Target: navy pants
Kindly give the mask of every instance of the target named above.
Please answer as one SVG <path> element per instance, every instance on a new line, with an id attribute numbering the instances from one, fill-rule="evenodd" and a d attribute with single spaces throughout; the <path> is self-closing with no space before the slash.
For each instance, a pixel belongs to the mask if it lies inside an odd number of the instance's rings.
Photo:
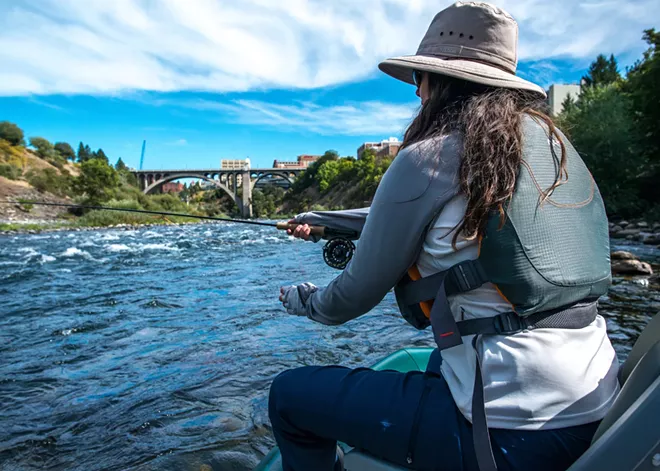
<path id="1" fill-rule="evenodd" d="M 269 401 L 269 414 L 275 438 L 280 449 L 285 471 L 331 471 L 334 467 L 337 440 L 404 467 L 421 470 L 464 471 L 478 471 L 473 445 L 471 425 L 457 409 L 445 380 L 439 373 L 440 354 L 435 350 L 426 372 L 375 371 L 367 368 L 352 369 L 336 366 L 304 367 L 286 371 L 276 377 L 271 387 Z M 567 469 L 588 447 L 598 425 L 597 423 L 555 430 L 528 431 L 497 429 L 490 429 L 493 451 L 499 470 L 559 471 Z"/>

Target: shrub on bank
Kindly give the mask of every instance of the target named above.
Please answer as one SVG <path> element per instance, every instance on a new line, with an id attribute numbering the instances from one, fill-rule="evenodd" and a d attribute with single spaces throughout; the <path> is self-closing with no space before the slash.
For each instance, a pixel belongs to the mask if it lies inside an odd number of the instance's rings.
<path id="1" fill-rule="evenodd" d="M 9 164 L 0 164 L 0 175 L 7 178 L 11 180 L 15 180 L 19 179 L 22 173 L 21 169 L 13 165 Z"/>
<path id="2" fill-rule="evenodd" d="M 38 173 L 31 170 L 27 175 L 27 181 L 36 189 L 41 192 L 47 192 L 61 196 L 67 196 L 71 194 L 71 177 L 66 175 L 61 175 L 51 168 L 45 168 Z"/>

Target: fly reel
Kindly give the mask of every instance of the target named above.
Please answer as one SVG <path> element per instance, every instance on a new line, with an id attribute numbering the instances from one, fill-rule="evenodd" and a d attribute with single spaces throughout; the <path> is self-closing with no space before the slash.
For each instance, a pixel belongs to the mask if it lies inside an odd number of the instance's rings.
<path id="1" fill-rule="evenodd" d="M 343 237 L 335 237 L 328 240 L 328 241 L 323 248 L 323 257 L 326 264 L 335 269 L 344 269 L 352 258 L 356 247 L 352 241 Z"/>

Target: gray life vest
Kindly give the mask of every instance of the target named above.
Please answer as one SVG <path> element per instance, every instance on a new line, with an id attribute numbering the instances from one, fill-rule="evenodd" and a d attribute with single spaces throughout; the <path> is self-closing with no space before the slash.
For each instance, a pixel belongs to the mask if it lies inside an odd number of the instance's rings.
<path id="1" fill-rule="evenodd" d="M 541 204 L 542 192 L 552 185 L 558 172 L 561 153 L 560 143 L 552 139 L 546 124 L 527 116 L 523 120 L 523 161 L 519 171 L 513 197 L 505 208 L 505 223 L 500 229 L 500 214 L 493 214 L 488 220 L 485 235 L 481 241 L 478 259 L 460 263 L 444 271 L 422 279 L 414 266 L 395 288 L 397 303 L 404 318 L 419 330 L 432 325 L 434 338 L 440 350 L 463 344 L 461 336 L 474 335 L 473 344 L 476 350 L 479 335 L 509 335 L 536 328 L 583 328 L 592 323 L 597 315 L 596 300 L 607 292 L 611 279 L 608 223 L 603 202 L 595 181 L 577 152 L 563 134 L 559 133 L 566 147 L 568 181 L 560 186 Z M 487 282 L 493 283 L 502 295 L 512 306 L 512 310 L 494 317 L 455 322 L 446 297 L 475 289 Z M 496 469 L 491 449 L 485 414 L 482 379 L 478 360 L 473 397 L 473 431 L 478 461 L 481 471 Z"/>

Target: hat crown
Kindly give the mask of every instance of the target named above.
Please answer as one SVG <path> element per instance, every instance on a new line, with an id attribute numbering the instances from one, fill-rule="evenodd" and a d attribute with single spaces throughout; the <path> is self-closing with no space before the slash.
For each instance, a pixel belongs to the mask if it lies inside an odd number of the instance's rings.
<path id="1" fill-rule="evenodd" d="M 417 55 L 428 56 L 449 59 L 473 60 L 488 64 L 515 75 L 517 63 L 518 24 L 506 11 L 487 3 L 479 2 L 457 2 L 441 11 L 435 16 L 419 46 Z"/>

